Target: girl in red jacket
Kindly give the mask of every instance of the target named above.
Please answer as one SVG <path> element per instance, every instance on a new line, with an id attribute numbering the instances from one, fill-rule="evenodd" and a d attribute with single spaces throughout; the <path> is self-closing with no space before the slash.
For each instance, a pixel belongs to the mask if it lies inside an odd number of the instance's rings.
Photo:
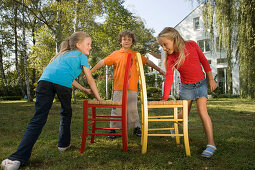
<path id="1" fill-rule="evenodd" d="M 167 27 L 159 33 L 157 38 L 159 43 L 162 47 L 165 52 L 165 58 L 166 76 L 164 85 L 164 89 L 163 100 L 168 100 L 172 85 L 174 72 L 174 67 L 179 71 L 181 80 L 180 91 L 180 100 L 188 100 L 188 111 L 190 112 L 192 101 L 196 99 L 196 103 L 199 115 L 203 123 L 204 128 L 208 143 L 205 150 L 202 152 L 202 156 L 209 158 L 212 156 L 216 149 L 213 137 L 213 129 L 211 120 L 209 115 L 207 111 L 207 80 L 210 87 L 211 92 L 215 90 L 217 86 L 213 78 L 210 66 L 208 61 L 205 57 L 198 45 L 193 41 L 185 41 L 179 33 L 178 31 L 171 27 Z M 206 74 L 206 78 L 201 66 L 202 65 Z M 182 113 L 179 113 L 178 117 L 181 118 L 182 117 Z"/>

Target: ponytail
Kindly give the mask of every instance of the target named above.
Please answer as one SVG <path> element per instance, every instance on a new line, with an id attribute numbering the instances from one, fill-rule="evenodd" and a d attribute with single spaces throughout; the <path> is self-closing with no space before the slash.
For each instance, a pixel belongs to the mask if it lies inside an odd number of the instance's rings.
<path id="1" fill-rule="evenodd" d="M 77 43 L 81 42 L 86 38 L 90 37 L 89 35 L 84 32 L 76 32 L 74 33 L 70 36 L 65 39 L 61 44 L 60 46 L 60 50 L 59 53 L 56 54 L 50 61 L 50 63 L 55 60 L 58 56 L 61 56 L 66 53 L 70 51 L 76 50 L 78 49 L 76 45 Z"/>

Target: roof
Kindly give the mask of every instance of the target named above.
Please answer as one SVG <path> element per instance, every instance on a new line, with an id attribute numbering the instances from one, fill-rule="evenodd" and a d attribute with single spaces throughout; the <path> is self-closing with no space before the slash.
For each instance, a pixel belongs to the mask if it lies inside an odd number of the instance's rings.
<path id="1" fill-rule="evenodd" d="M 153 53 L 149 53 L 149 54 L 158 59 L 161 59 L 161 54 Z"/>
<path id="2" fill-rule="evenodd" d="M 173 28 L 175 28 L 187 18 L 196 10 L 204 3 L 201 3 L 193 10 L 183 19 Z"/>

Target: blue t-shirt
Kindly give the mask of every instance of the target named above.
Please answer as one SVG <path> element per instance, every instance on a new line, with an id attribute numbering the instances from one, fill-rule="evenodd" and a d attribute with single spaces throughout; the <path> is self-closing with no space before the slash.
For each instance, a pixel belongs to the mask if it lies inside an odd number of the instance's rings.
<path id="1" fill-rule="evenodd" d="M 81 52 L 76 50 L 65 53 L 61 56 L 59 56 L 46 67 L 43 72 L 43 73 L 38 81 L 43 80 L 47 81 L 64 86 L 70 88 L 72 87 L 72 82 L 78 77 L 82 70 L 84 66 L 89 68 L 88 60 L 86 55 L 85 55 Z"/>

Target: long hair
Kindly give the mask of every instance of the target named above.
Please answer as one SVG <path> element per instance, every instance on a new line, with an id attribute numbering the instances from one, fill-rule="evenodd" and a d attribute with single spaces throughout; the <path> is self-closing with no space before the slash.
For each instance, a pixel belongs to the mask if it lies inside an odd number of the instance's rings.
<path id="1" fill-rule="evenodd" d="M 175 67 L 176 65 L 178 69 L 179 68 L 181 64 L 185 61 L 185 41 L 182 37 L 177 30 L 171 27 L 166 27 L 161 31 L 157 37 L 157 40 L 159 40 L 159 38 L 164 37 L 168 39 L 173 41 L 174 45 L 174 52 L 180 53 L 179 54 L 178 58 L 174 66 Z M 165 69 L 167 64 L 168 55 L 169 54 L 165 53 L 165 58 L 164 63 Z"/>
<path id="2" fill-rule="evenodd" d="M 66 53 L 67 52 L 74 50 L 77 50 L 78 49 L 76 45 L 76 44 L 81 42 L 86 38 L 90 37 L 89 35 L 84 32 L 80 31 L 81 32 L 76 32 L 72 34 L 72 35 L 68 37 L 62 42 L 60 46 L 60 50 L 50 61 L 50 63 L 56 59 L 57 57 L 62 55 Z"/>

